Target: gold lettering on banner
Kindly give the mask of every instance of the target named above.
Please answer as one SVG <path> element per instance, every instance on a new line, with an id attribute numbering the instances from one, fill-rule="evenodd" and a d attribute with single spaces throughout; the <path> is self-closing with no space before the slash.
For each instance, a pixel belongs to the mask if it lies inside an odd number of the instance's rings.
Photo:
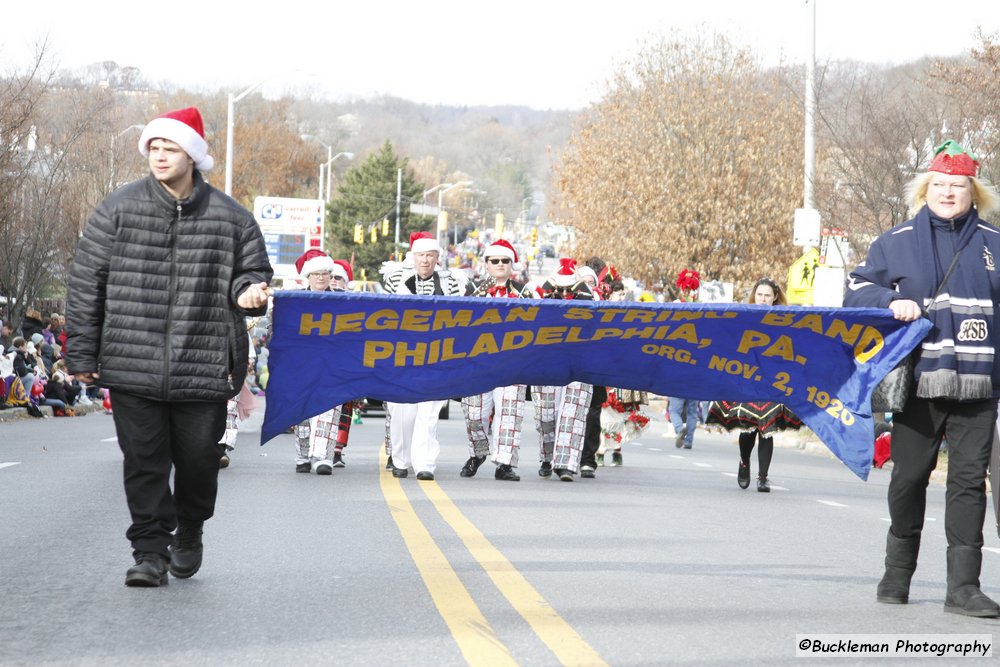
<path id="1" fill-rule="evenodd" d="M 299 335 L 311 335 L 314 330 L 320 335 L 326 336 L 329 335 L 333 325 L 333 315 L 330 313 L 324 313 L 317 321 L 312 313 L 302 313 L 300 319 Z"/>

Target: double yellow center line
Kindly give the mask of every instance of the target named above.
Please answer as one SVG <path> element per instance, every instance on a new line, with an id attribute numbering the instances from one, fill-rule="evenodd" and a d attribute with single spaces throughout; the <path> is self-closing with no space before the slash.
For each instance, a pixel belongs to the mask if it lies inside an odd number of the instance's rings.
<path id="1" fill-rule="evenodd" d="M 380 477 L 380 487 L 406 545 L 439 612 L 446 623 L 468 664 L 473 666 L 514 665 L 518 664 L 500 640 L 445 556 L 415 512 L 399 481 L 384 469 L 385 458 L 383 454 Z M 420 487 L 445 521 L 455 532 L 501 593 L 563 665 L 598 666 L 607 664 L 593 648 L 564 620 L 554 610 L 537 591 L 461 512 L 436 482 L 420 482 Z"/>

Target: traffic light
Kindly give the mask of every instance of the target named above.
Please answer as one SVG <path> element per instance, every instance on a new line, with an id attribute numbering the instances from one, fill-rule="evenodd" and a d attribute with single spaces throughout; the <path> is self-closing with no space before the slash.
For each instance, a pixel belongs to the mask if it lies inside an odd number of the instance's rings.
<path id="1" fill-rule="evenodd" d="M 374 244 L 378 241 L 378 226 L 374 224 L 371 228 L 371 243 Z"/>
<path id="2" fill-rule="evenodd" d="M 443 210 L 439 212 L 439 219 L 438 217 L 440 232 L 447 232 L 448 218 L 448 212 Z"/>
<path id="3" fill-rule="evenodd" d="M 359 245 L 364 243 L 364 230 L 362 224 L 356 224 L 354 230 L 354 243 Z"/>
<path id="4" fill-rule="evenodd" d="M 504 217 L 502 212 L 496 214 L 494 235 L 496 239 L 501 239 L 503 234 L 504 224 Z"/>
<path id="5" fill-rule="evenodd" d="M 538 246 L 538 231 L 537 227 L 533 227 L 531 231 L 531 246 Z"/>
<path id="6" fill-rule="evenodd" d="M 384 237 L 389 235 L 389 222 L 388 218 L 383 218 L 382 225 L 382 236 Z"/>

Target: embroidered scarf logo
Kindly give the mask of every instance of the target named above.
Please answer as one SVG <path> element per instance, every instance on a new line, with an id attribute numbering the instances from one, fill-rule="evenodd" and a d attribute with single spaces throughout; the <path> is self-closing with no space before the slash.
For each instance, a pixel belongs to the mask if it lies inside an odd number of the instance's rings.
<path id="1" fill-rule="evenodd" d="M 978 342 L 986 340 L 988 336 L 988 326 L 986 321 L 981 319 L 968 319 L 962 321 L 957 337 L 958 341 L 969 342 Z"/>
<path id="2" fill-rule="evenodd" d="M 983 256 L 985 267 L 988 271 L 995 271 L 995 262 L 993 256 L 990 252 L 988 248 L 984 245 L 983 252 Z"/>

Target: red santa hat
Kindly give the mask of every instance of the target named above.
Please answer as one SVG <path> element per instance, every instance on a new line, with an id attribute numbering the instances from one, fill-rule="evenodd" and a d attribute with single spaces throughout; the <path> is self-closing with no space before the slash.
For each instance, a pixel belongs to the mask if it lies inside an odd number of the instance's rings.
<path id="1" fill-rule="evenodd" d="M 586 265 L 578 268 L 576 272 L 580 279 L 584 279 L 589 276 L 594 280 L 595 287 L 599 281 L 597 274 L 593 269 Z"/>
<path id="2" fill-rule="evenodd" d="M 483 254 L 484 259 L 490 257 L 506 257 L 511 259 L 515 264 L 518 260 L 516 252 L 511 244 L 507 240 L 500 239 L 487 246 Z"/>
<path id="3" fill-rule="evenodd" d="M 410 250 L 415 253 L 424 252 L 437 252 L 441 254 L 442 250 L 435 237 L 429 232 L 413 232 L 410 236 Z"/>
<path id="4" fill-rule="evenodd" d="M 557 272 L 553 275 L 552 279 L 554 284 L 561 287 L 567 287 L 576 284 L 578 281 L 576 273 L 576 260 L 571 258 L 560 258 L 560 267 Z"/>
<path id="5" fill-rule="evenodd" d="M 334 267 L 332 271 L 334 275 L 337 275 L 341 277 L 347 282 L 353 281 L 353 271 L 350 265 L 346 260 L 334 260 Z"/>
<path id="6" fill-rule="evenodd" d="M 315 249 L 309 249 L 295 261 L 295 265 L 300 275 L 306 277 L 311 273 L 321 271 L 326 271 L 335 272 L 336 265 L 331 257 L 322 251 Z"/>
<path id="7" fill-rule="evenodd" d="M 195 163 L 195 167 L 200 171 L 210 171 L 214 165 L 214 158 L 208 154 L 208 145 L 205 139 L 203 123 L 200 113 L 196 107 L 189 107 L 184 109 L 168 112 L 148 123 L 144 128 L 139 138 L 138 147 L 141 155 L 149 157 L 149 145 L 152 140 L 158 138 L 169 140 L 179 145 Z"/>

